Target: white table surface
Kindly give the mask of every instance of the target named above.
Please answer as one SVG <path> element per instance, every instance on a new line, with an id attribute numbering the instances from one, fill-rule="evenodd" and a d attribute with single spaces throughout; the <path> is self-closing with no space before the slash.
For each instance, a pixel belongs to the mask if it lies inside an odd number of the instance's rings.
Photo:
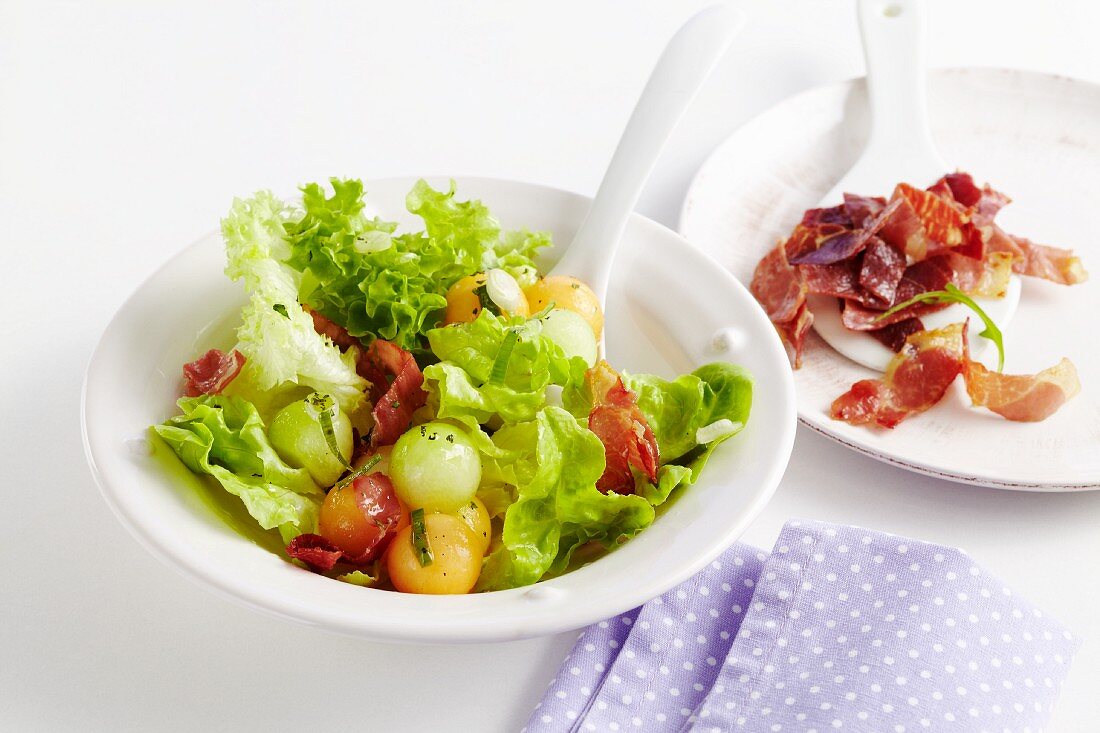
<path id="1" fill-rule="evenodd" d="M 77 410 L 83 369 L 103 327 L 128 293 L 164 259 L 215 226 L 233 195 L 341 174 L 368 177 L 445 172 L 520 178 L 592 193 L 652 63 L 675 27 L 706 0 L 402 3 L 4 2 L 0 1 L 0 247 L 3 256 L 0 331 L 0 458 L 4 527 L 0 540 L 0 727 L 9 730 L 518 730 L 575 637 L 569 634 L 517 643 L 464 647 L 411 647 L 367 643 L 273 620 L 215 598 L 159 564 L 128 536 L 98 496 L 82 456 Z M 979 561 L 1085 638 L 1050 730 L 1096 731 L 1100 680 L 1100 494 L 1038 495 L 971 488 L 900 472 L 800 430 L 792 462 L 774 500 L 745 537 L 769 548 L 785 519 L 800 516 L 857 524 L 965 547 Z M 752 20 L 664 154 L 639 208 L 672 227 L 689 179 L 710 149 L 750 116 L 802 88 L 861 74 L 862 64 L 851 1 L 745 2 Z M 1030 67 L 1100 81 L 1100 6 L 1090 2 L 930 1 L 931 64 Z"/>

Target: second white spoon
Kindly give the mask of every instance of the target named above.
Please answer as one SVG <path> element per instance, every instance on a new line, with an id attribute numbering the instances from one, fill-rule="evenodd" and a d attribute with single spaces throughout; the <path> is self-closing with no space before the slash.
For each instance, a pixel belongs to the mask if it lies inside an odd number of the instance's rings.
<path id="1" fill-rule="evenodd" d="M 586 282 L 595 293 L 601 304 L 605 305 L 608 280 L 615 252 L 631 213 L 664 145 L 675 126 L 743 24 L 742 14 L 725 5 L 715 5 L 701 11 L 686 22 L 671 39 L 659 59 L 633 111 L 586 217 L 563 256 L 553 269 L 554 274 L 572 275 Z"/>

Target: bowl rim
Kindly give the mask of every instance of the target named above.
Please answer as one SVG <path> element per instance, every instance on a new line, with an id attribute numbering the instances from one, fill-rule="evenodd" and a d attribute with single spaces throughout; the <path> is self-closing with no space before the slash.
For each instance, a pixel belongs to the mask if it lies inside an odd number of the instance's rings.
<path id="1" fill-rule="evenodd" d="M 713 561 L 740 536 L 771 499 L 785 471 L 792 453 L 797 422 L 794 380 L 789 366 L 778 377 L 782 399 L 779 404 L 769 405 L 769 410 L 783 413 L 772 460 L 754 497 L 746 506 L 739 520 L 711 539 L 706 550 L 674 572 L 636 584 L 632 594 L 598 602 L 588 598 L 584 604 L 574 604 L 576 611 L 547 619 L 517 618 L 520 628 L 500 629 L 493 619 L 458 618 L 441 629 L 425 628 L 402 619 L 365 615 L 353 620 L 320 604 L 304 604 L 273 585 L 250 583 L 206 561 L 202 553 L 181 553 L 119 497 L 112 485 L 122 480 L 106 462 L 97 460 L 96 429 L 89 421 L 88 403 L 95 386 L 95 372 L 110 336 L 146 285 L 202 244 L 217 230 L 203 235 L 175 253 L 140 282 L 119 307 L 104 330 L 85 368 L 80 400 L 81 433 L 85 456 L 94 481 L 111 511 L 138 543 L 164 564 L 215 595 L 274 617 L 323 628 L 336 633 L 385 641 L 432 643 L 480 643 L 518 639 L 569 631 L 629 610 L 675 587 Z M 504 186 L 589 202 L 591 197 L 561 188 L 518 180 L 492 177 L 456 176 L 422 176 L 429 180 L 451 179 L 471 187 Z M 733 288 L 744 290 L 744 286 L 708 254 L 692 246 L 678 232 L 636 212 L 631 215 L 631 224 L 656 229 L 663 237 L 671 237 L 689 247 Z M 440 605 L 486 596 L 540 594 L 544 581 L 531 586 L 476 595 L 432 597 Z M 366 187 L 410 185 L 420 177 L 398 176 L 364 180 Z M 777 337 L 771 347 L 779 352 L 785 365 L 786 356 Z"/>

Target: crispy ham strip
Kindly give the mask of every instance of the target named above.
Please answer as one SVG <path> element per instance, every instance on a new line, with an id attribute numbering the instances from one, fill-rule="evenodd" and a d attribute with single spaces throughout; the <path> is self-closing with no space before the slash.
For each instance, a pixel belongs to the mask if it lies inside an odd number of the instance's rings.
<path id="1" fill-rule="evenodd" d="M 1063 358 L 1059 363 L 1034 375 L 1007 375 L 992 371 L 977 362 L 969 361 L 965 373 L 967 391 L 974 405 L 985 407 L 1009 420 L 1025 422 L 1035 422 L 1045 420 L 1081 390 L 1076 369 L 1070 360 Z"/>
<path id="2" fill-rule="evenodd" d="M 593 404 L 588 421 L 588 428 L 599 437 L 604 446 L 606 463 L 604 472 L 595 486 L 603 493 L 613 492 L 624 494 L 634 494 L 635 484 L 632 469 L 644 475 L 651 481 L 656 481 L 659 456 L 656 440 L 646 418 L 636 404 L 636 395 L 626 388 L 620 376 L 602 359 L 585 373 Z"/>
<path id="3" fill-rule="evenodd" d="M 863 380 L 855 383 L 848 392 L 836 399 L 831 406 L 831 417 L 856 425 L 872 423 L 885 428 L 892 428 L 908 417 L 923 412 L 939 402 L 955 379 L 962 372 L 967 356 L 965 324 L 955 323 L 942 329 L 919 332 L 908 337 L 905 344 L 890 363 L 882 378 Z"/>
<path id="4" fill-rule="evenodd" d="M 910 335 L 881 378 L 859 381 L 833 402 L 830 413 L 833 418 L 857 425 L 872 424 L 891 429 L 908 417 L 921 413 L 939 402 L 959 374 L 963 375 L 974 406 L 986 407 L 1009 420 L 1031 422 L 1045 420 L 1081 389 L 1076 370 L 1070 360 L 1064 359 L 1058 364 L 1035 375 L 1007 375 L 992 371 L 969 358 L 965 323 L 955 323 L 941 329 L 923 331 Z"/>
<path id="5" fill-rule="evenodd" d="M 215 349 L 211 349 L 198 359 L 183 366 L 183 374 L 186 382 L 185 389 L 186 396 L 193 397 L 205 394 L 218 394 L 237 377 L 246 360 L 243 354 L 235 349 L 228 353 Z"/>
<path id="6" fill-rule="evenodd" d="M 370 438 L 371 446 L 375 448 L 394 443 L 410 426 L 413 413 L 425 404 L 428 395 L 422 386 L 424 380 L 422 372 L 411 354 L 395 344 L 377 338 L 362 355 L 360 362 L 365 377 L 372 383 L 371 396 L 373 403 L 371 414 L 375 422 Z"/>
<path id="7" fill-rule="evenodd" d="M 369 347 L 364 347 L 359 339 L 350 335 L 344 328 L 317 312 L 306 308 L 313 318 L 315 331 L 331 339 L 342 351 L 354 347 L 358 350 L 356 372 L 371 383 L 370 394 L 374 424 L 370 438 L 371 448 L 392 444 L 409 428 L 414 411 L 425 404 L 428 395 L 423 389 L 423 375 L 413 356 L 399 346 L 381 339 L 375 339 Z"/>
<path id="8" fill-rule="evenodd" d="M 807 285 L 802 273 L 788 262 L 786 244 L 780 243 L 757 265 L 750 287 L 751 292 L 764 308 L 783 341 L 796 368 L 801 365 L 801 352 L 806 335 L 812 323 L 813 317 L 806 303 Z"/>

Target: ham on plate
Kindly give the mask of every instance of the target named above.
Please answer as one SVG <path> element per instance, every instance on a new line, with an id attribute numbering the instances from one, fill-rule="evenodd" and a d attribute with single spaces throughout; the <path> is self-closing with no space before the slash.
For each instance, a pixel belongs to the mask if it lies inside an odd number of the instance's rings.
<path id="1" fill-rule="evenodd" d="M 764 308 L 784 343 L 792 362 L 799 367 L 804 340 L 812 323 L 813 317 L 806 303 L 807 286 L 804 274 L 788 262 L 786 246 L 780 242 L 758 265 L 750 285 L 751 292 Z"/>
<path id="2" fill-rule="evenodd" d="M 831 417 L 856 425 L 872 423 L 885 428 L 892 428 L 908 417 L 923 412 L 939 402 L 961 371 L 967 358 L 964 323 L 956 323 L 941 329 L 918 332 L 908 337 L 904 345 L 891 362 L 882 378 L 863 380 L 855 383 L 847 392 L 836 399 L 831 406 Z"/>
<path id="3" fill-rule="evenodd" d="M 881 313 L 922 293 L 943 289 L 949 282 L 971 296 L 1004 297 L 1011 273 L 1036 277 L 1062 284 L 1082 283 L 1088 275 L 1073 251 L 1042 245 L 1005 233 L 993 220 L 1010 199 L 987 184 L 979 187 L 968 173 L 956 172 L 945 175 L 925 190 L 899 182 L 889 199 L 846 193 L 841 205 L 808 210 L 789 236 L 759 262 L 749 287 L 777 329 L 796 368 L 801 366 L 802 349 L 814 316 L 805 305 L 808 294 L 838 297 L 846 328 L 866 332 L 896 351 L 902 347 L 907 337 L 916 332 L 920 316 L 948 306 L 919 303 L 884 319 Z"/>
<path id="4" fill-rule="evenodd" d="M 925 411 L 939 402 L 959 374 L 964 377 L 968 393 L 975 407 L 985 407 L 1011 421 L 1032 422 L 1044 420 L 1055 412 L 1080 390 L 1076 369 L 1068 359 L 1063 359 L 1056 365 L 1033 375 L 1008 375 L 992 371 L 969 358 L 965 323 L 955 323 L 941 329 L 920 331 L 909 336 L 880 379 L 861 380 L 833 402 L 829 412 L 833 418 L 857 425 L 871 424 L 891 429 L 907 418 Z"/>
<path id="5" fill-rule="evenodd" d="M 1034 375 L 1007 375 L 989 370 L 978 362 L 968 361 L 964 375 L 968 394 L 975 406 L 982 406 L 1012 421 L 1033 422 L 1045 420 L 1081 390 L 1076 369 L 1070 360 L 1063 358 L 1059 363 Z"/>

